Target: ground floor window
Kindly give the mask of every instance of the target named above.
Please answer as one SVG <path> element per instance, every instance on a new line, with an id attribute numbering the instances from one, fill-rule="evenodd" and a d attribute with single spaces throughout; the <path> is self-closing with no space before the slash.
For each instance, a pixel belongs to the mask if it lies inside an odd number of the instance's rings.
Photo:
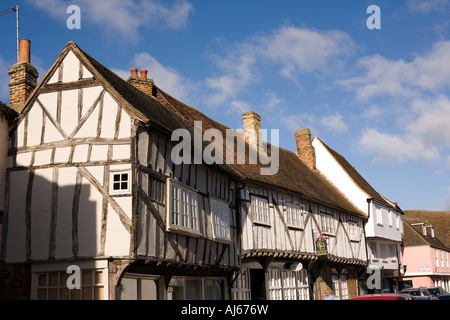
<path id="1" fill-rule="evenodd" d="M 331 275 L 332 285 L 332 290 L 334 295 L 337 300 L 344 300 L 349 298 L 348 289 L 347 275 L 345 273 L 341 273 L 341 275 L 336 274 L 336 273 Z"/>
<path id="2" fill-rule="evenodd" d="M 35 273 L 34 276 L 36 279 L 36 300 L 104 300 L 105 296 L 103 270 L 98 270 L 92 269 L 90 270 L 82 270 L 80 274 L 81 279 L 80 284 L 80 289 L 70 289 L 67 285 L 67 281 L 70 275 L 64 271 L 43 272 Z"/>
<path id="3" fill-rule="evenodd" d="M 307 274 L 307 271 L 305 270 L 296 271 L 288 269 L 269 269 L 267 274 L 268 292 L 268 299 L 273 300 L 309 300 L 309 286 Z"/>
<path id="4" fill-rule="evenodd" d="M 170 282 L 167 294 L 167 300 L 221 300 L 225 299 L 225 279 L 221 278 L 195 278 L 173 277 Z"/>
<path id="5" fill-rule="evenodd" d="M 237 276 L 236 280 L 235 281 L 231 290 L 233 300 L 249 300 L 251 299 L 250 278 L 249 273 L 249 269 L 243 269 Z"/>
<path id="6" fill-rule="evenodd" d="M 159 282 L 157 277 L 150 277 L 142 275 L 125 274 L 121 281 L 121 282 L 117 289 L 116 298 L 119 300 L 157 300 L 158 296 Z"/>

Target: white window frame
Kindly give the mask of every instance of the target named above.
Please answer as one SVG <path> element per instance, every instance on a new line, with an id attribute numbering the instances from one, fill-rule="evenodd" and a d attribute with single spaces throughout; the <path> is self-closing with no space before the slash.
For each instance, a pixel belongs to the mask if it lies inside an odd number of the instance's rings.
<path id="1" fill-rule="evenodd" d="M 390 210 L 388 210 L 388 221 L 389 227 L 392 227 L 393 226 L 392 215 L 392 211 Z"/>
<path id="2" fill-rule="evenodd" d="M 124 170 L 110 171 L 110 188 L 109 193 L 112 195 L 127 195 L 131 194 L 131 171 L 129 168 L 128 170 Z M 127 188 L 122 188 L 122 185 L 125 181 L 127 184 Z M 118 189 L 114 189 L 115 185 L 116 184 L 120 184 L 120 188 Z M 124 174 L 128 175 L 126 180 L 122 180 Z M 119 180 L 115 180 L 115 176 L 119 176 Z"/>
<path id="3" fill-rule="evenodd" d="M 304 229 L 304 220 L 303 222 L 304 215 L 303 215 L 305 210 L 303 205 L 297 205 L 293 203 L 287 203 L 285 204 L 286 212 L 286 223 L 288 227 L 290 227 L 300 229 Z"/>
<path id="4" fill-rule="evenodd" d="M 212 224 L 214 239 L 220 241 L 231 242 L 231 237 L 230 220 L 231 210 L 228 203 L 214 198 L 210 198 L 210 207 Z"/>
<path id="5" fill-rule="evenodd" d="M 320 214 L 321 230 L 323 234 L 335 235 L 334 216 L 333 214 L 321 211 Z"/>
<path id="6" fill-rule="evenodd" d="M 349 237 L 351 241 L 360 241 L 360 237 L 359 239 L 360 234 L 359 225 L 357 221 L 355 220 L 348 220 L 348 231 Z"/>
<path id="7" fill-rule="evenodd" d="M 381 226 L 383 226 L 383 212 L 382 208 L 378 207 L 375 208 L 376 214 L 376 223 Z"/>
<path id="8" fill-rule="evenodd" d="M 251 198 L 251 212 L 254 224 L 255 223 L 261 224 L 265 225 L 270 226 L 269 204 L 269 203 L 268 199 L 252 195 Z"/>
<path id="9" fill-rule="evenodd" d="M 201 236 L 200 226 L 201 222 L 199 212 L 197 195 L 197 191 L 186 186 L 172 179 L 167 179 L 167 199 L 166 204 L 167 230 L 173 232 L 187 233 L 188 235 Z M 173 195 L 177 196 L 174 199 Z"/>

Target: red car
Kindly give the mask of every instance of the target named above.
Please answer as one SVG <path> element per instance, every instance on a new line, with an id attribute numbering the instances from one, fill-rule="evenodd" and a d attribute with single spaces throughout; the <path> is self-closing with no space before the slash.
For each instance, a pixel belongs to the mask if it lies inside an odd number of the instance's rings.
<path id="1" fill-rule="evenodd" d="M 351 299 L 354 300 L 411 300 L 411 299 L 408 295 L 400 294 L 387 293 L 383 294 L 371 294 L 359 296 L 355 298 Z"/>

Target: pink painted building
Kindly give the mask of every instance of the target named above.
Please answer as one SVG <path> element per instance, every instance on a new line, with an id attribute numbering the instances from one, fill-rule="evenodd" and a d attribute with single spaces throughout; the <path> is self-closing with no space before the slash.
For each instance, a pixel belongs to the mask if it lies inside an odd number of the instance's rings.
<path id="1" fill-rule="evenodd" d="M 429 212 L 420 214 L 407 214 L 404 220 L 403 259 L 403 263 L 407 267 L 401 282 L 403 287 L 428 287 L 426 288 L 441 286 L 445 291 L 450 291 L 450 260 L 449 262 L 450 249 L 445 243 L 445 239 L 446 232 L 442 233 L 443 239 L 441 240 L 436 229 L 444 228 L 447 222 L 445 218 L 450 218 L 450 213 L 441 214 L 440 222 L 436 220 L 436 216 L 432 217 L 433 213 Z M 429 223 L 434 222 L 434 224 Z"/>

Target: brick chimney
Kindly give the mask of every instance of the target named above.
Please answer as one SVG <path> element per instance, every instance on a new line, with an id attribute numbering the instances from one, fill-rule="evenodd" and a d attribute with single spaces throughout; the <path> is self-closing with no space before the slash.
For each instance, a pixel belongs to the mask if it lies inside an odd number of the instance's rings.
<path id="1" fill-rule="evenodd" d="M 295 130 L 295 136 L 297 149 L 296 153 L 299 158 L 307 165 L 312 169 L 315 169 L 316 165 L 316 159 L 315 150 L 312 144 L 311 138 L 311 134 L 309 129 L 305 128 L 306 129 Z"/>
<path id="2" fill-rule="evenodd" d="M 138 69 L 136 68 L 131 68 L 130 71 L 131 71 L 131 75 L 127 80 L 127 82 L 131 84 L 135 87 L 148 95 L 153 96 L 154 94 L 153 90 L 154 84 L 154 83 L 153 79 L 149 79 L 147 78 L 148 70 L 144 69 L 140 69 L 140 76 L 138 76 Z"/>
<path id="3" fill-rule="evenodd" d="M 23 109 L 26 101 L 31 93 L 37 85 L 38 72 L 34 66 L 30 62 L 30 40 L 25 39 L 21 39 L 19 46 L 19 60 L 17 64 L 12 65 L 8 71 L 10 78 L 10 88 L 9 107 L 20 113 Z"/>
<path id="4" fill-rule="evenodd" d="M 242 114 L 243 119 L 244 133 L 246 142 L 253 146 L 257 149 L 258 143 L 258 142 L 261 138 L 261 118 L 259 114 L 253 111 L 249 111 L 251 112 L 246 112 Z"/>

